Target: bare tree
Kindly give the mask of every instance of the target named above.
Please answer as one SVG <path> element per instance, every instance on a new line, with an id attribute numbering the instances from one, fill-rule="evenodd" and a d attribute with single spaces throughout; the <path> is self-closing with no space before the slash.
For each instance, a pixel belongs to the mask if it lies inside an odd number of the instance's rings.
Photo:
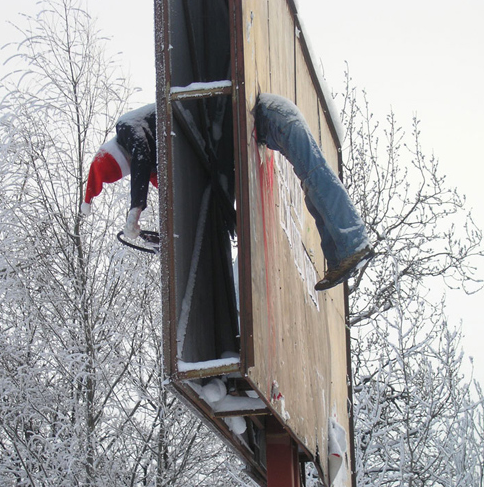
<path id="1" fill-rule="evenodd" d="M 122 248 L 114 236 L 123 223 L 129 189 L 124 181 L 105 188 L 90 219 L 81 218 L 79 211 L 84 192 L 88 165 L 95 151 L 113 130 L 116 119 L 126 110 L 130 92 L 126 81 L 119 73 L 119 62 L 106 57 L 105 42 L 80 0 L 54 0 L 42 2 L 43 10 L 35 17 L 25 16 L 24 28 L 18 28 L 23 41 L 10 46 L 12 73 L 3 80 L 0 109 L 0 301 L 0 439 L 0 484 L 7 486 L 41 486 L 242 485 L 252 485 L 227 448 L 163 388 L 159 263 L 156 258 Z M 144 223 L 156 227 L 156 215 L 147 210 Z"/>
<path id="2" fill-rule="evenodd" d="M 472 292 L 482 286 L 475 273 L 478 260 L 483 255 L 482 236 L 465 207 L 465 201 L 456 190 L 448 187 L 434 156 L 427 157 L 421 148 L 419 122 L 414 118 L 409 136 L 397 122 L 395 114 L 390 113 L 383 125 L 375 120 L 365 93 L 353 88 L 348 74 L 341 115 L 346 134 L 343 151 L 345 182 L 369 229 L 377 257 L 349 283 L 354 377 L 354 409 L 357 455 L 357 482 L 359 486 L 397 485 L 428 486 L 482 485 L 476 441 L 482 431 L 476 430 L 473 419 L 478 412 L 479 404 L 472 389 L 472 382 L 462 378 L 462 354 L 460 350 L 460 333 L 448 324 L 445 315 L 445 296 L 434 289 L 450 287 Z"/>
<path id="3" fill-rule="evenodd" d="M 79 212 L 86 179 L 86 166 L 95 150 L 106 138 L 118 116 L 126 109 L 129 90 L 125 81 L 118 75 L 119 66 L 105 57 L 103 41 L 92 20 L 77 1 L 63 0 L 43 3 L 44 8 L 36 18 L 29 17 L 11 61 L 24 68 L 6 79 L 1 108 L 2 177 L 1 254 L 2 291 L 1 338 L 5 347 L 1 352 L 3 384 L 1 424 L 6 440 L 0 445 L 2 485 L 102 485 L 122 482 L 138 471 L 138 457 L 126 457 L 126 448 L 144 441 L 147 427 L 159 432 L 161 403 L 150 406 L 150 415 L 134 416 L 143 403 L 138 397 L 139 381 L 150 381 L 159 376 L 159 355 L 154 355 L 159 334 L 149 335 L 155 328 L 159 282 L 156 278 L 157 260 L 127 254 L 114 244 L 114 232 L 123 217 L 119 194 L 108 189 L 95 223 L 81 219 Z M 137 361 L 142 354 L 146 357 L 142 364 Z"/>

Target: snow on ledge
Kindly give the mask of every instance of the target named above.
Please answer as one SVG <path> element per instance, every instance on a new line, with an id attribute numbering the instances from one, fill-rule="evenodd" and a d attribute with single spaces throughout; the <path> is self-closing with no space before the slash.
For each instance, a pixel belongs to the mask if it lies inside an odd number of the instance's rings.
<path id="1" fill-rule="evenodd" d="M 200 362 L 185 362 L 181 360 L 178 360 L 178 372 L 185 372 L 197 370 L 203 370 L 217 368 L 225 367 L 233 365 L 239 365 L 240 361 L 238 357 L 230 357 L 232 358 L 219 359 Z"/>
<path id="2" fill-rule="evenodd" d="M 228 395 L 220 401 L 213 404 L 213 409 L 215 413 L 245 412 L 252 412 L 266 409 L 265 403 L 259 398 L 255 398 L 235 396 Z"/>
<path id="3" fill-rule="evenodd" d="M 184 93 L 194 91 L 201 91 L 206 90 L 221 89 L 233 86 L 231 80 L 219 80 L 221 81 L 205 82 L 194 82 L 184 87 L 173 87 L 169 90 L 171 94 L 180 93 Z"/>

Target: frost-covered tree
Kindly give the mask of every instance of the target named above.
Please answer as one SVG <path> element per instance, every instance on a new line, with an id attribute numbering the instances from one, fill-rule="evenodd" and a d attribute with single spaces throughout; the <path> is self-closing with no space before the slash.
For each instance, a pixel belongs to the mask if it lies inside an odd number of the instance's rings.
<path id="1" fill-rule="evenodd" d="M 165 392 L 161 367 L 160 284 L 157 259 L 121 248 L 114 236 L 123 223 L 129 189 L 121 182 L 105 189 L 91 219 L 81 219 L 79 211 L 85 187 L 88 165 L 98 147 L 112 132 L 116 120 L 127 108 L 130 91 L 125 80 L 119 75 L 119 63 L 106 57 L 105 42 L 81 3 L 73 0 L 55 0 L 42 3 L 43 10 L 35 17 L 26 17 L 20 29 L 21 42 L 7 47 L 12 73 L 2 81 L 0 113 L 0 301 L 0 484 L 5 486 L 186 485 L 195 477 L 194 485 L 217 485 L 216 479 L 226 476 L 228 452 L 214 440 L 200 448 L 202 426 Z"/>
<path id="2" fill-rule="evenodd" d="M 469 381 L 463 380 L 459 333 L 448 325 L 445 315 L 445 298 L 433 289 L 437 283 L 471 292 L 480 286 L 474 268 L 482 254 L 482 232 L 475 226 L 462 198 L 456 190 L 449 188 L 439 171 L 437 158 L 425 156 L 421 146 L 419 123 L 415 118 L 409 136 L 398 123 L 394 114 L 390 113 L 384 124 L 378 123 L 371 111 L 366 95 L 353 88 L 349 75 L 342 103 L 342 119 L 346 134 L 343 146 L 343 158 L 345 182 L 366 223 L 376 250 L 376 259 L 349 282 L 354 384 L 354 412 L 358 486 L 433 486 L 482 486 L 482 471 L 477 438 L 483 434 L 474 421 L 479 407 Z"/>
<path id="3" fill-rule="evenodd" d="M 2 485 L 101 485 L 130 474 L 136 468 L 135 457 L 126 463 L 125 452 L 118 439 L 123 432 L 132 429 L 129 441 L 135 445 L 144 439 L 132 414 L 139 402 L 134 391 L 138 381 L 148 381 L 159 362 L 153 351 L 154 317 L 145 313 L 153 309 L 142 304 L 156 295 L 157 282 L 153 261 L 126 256 L 113 245 L 113 232 L 122 212 L 117 195 L 111 191 L 105 208 L 99 214 L 95 225 L 81 219 L 79 213 L 86 177 L 86 166 L 95 149 L 106 137 L 116 119 L 125 109 L 129 92 L 124 81 L 117 76 L 116 67 L 104 54 L 100 35 L 89 16 L 77 3 L 67 1 L 45 2 L 38 17 L 26 19 L 22 42 L 14 46 L 11 64 L 20 69 L 5 80 L 1 109 L 2 179 L 1 237 L 2 303 L 1 321 L 2 333 L 1 367 L 2 381 L 1 426 L 4 433 L 0 453 Z M 142 351 L 147 354 L 143 365 L 135 361 Z"/>

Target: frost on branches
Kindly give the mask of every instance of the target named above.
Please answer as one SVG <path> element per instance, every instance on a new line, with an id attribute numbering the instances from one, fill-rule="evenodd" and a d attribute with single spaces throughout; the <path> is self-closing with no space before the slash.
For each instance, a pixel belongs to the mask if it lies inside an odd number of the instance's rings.
<path id="1" fill-rule="evenodd" d="M 111 136 L 115 121 L 125 112 L 131 91 L 121 74 L 118 61 L 107 57 L 105 41 L 80 1 L 51 0 L 42 3 L 38 17 L 24 17 L 18 30 L 20 41 L 1 51 L 12 73 L 1 81 L 0 96 L 0 395 L 0 485 L 7 487 L 24 485 L 75 486 L 120 486 L 253 485 L 225 447 L 164 390 L 161 359 L 159 265 L 157 260 L 119 246 L 114 236 L 124 222 L 129 187 L 106 188 L 95 226 L 80 215 L 88 168 L 96 149 Z"/>
<path id="2" fill-rule="evenodd" d="M 365 94 L 351 87 L 348 73 L 346 90 L 342 102 L 342 121 L 347 133 L 342 144 L 345 182 L 369 230 L 377 255 L 370 265 L 349 283 L 354 393 L 354 416 L 356 436 L 357 486 L 483 486 L 482 463 L 483 414 L 482 395 L 479 385 L 463 378 L 461 369 L 463 357 L 460 347 L 460 332 L 447 323 L 443 290 L 448 286 L 472 293 L 481 285 L 475 274 L 477 264 L 483 256 L 482 231 L 475 226 L 462 198 L 456 190 L 448 187 L 444 177 L 440 175 L 436 158 L 425 156 L 420 143 L 419 121 L 414 119 L 408 135 L 398 123 L 394 114 L 390 113 L 383 124 L 375 120 Z"/>

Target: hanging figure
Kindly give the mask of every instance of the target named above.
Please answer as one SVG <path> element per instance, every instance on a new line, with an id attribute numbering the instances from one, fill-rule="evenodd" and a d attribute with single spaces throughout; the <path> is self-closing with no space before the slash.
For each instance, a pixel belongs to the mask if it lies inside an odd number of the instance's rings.
<path id="1" fill-rule="evenodd" d="M 375 255 L 370 244 L 364 224 L 341 181 L 328 164 L 301 113 L 294 103 L 280 96 L 271 94 L 260 94 L 254 110 L 257 142 L 264 144 L 270 149 L 279 151 L 292 165 L 296 174 L 301 181 L 308 210 L 314 218 L 321 237 L 321 246 L 328 265 L 328 270 L 322 280 L 316 284 L 315 289 L 319 291 L 328 289 L 348 279 L 356 269 L 368 261 Z"/>
<path id="2" fill-rule="evenodd" d="M 86 215 L 90 214 L 92 198 L 100 194 L 104 183 L 112 183 L 131 173 L 131 204 L 123 234 L 127 237 L 134 240 L 140 233 L 139 219 L 142 211 L 146 208 L 149 182 L 158 188 L 157 177 L 156 148 L 156 107 L 153 103 L 127 113 L 120 117 L 116 125 L 116 136 L 101 146 L 95 156 L 90 168 L 85 197 L 81 210 Z"/>

